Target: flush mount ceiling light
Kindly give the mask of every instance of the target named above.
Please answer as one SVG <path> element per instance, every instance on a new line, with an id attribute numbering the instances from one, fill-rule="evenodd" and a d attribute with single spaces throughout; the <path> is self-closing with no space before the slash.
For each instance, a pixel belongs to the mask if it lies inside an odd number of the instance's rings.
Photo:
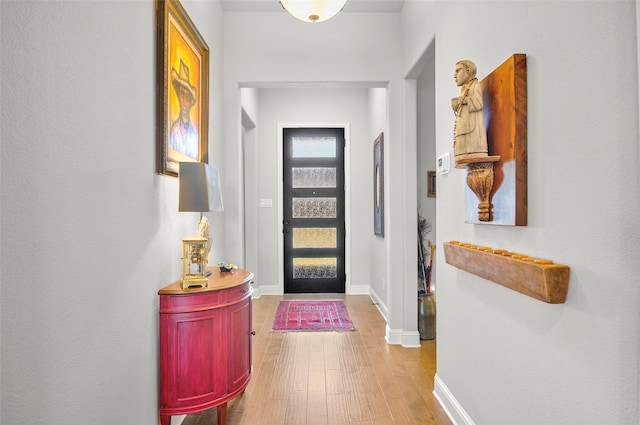
<path id="1" fill-rule="evenodd" d="M 320 22 L 328 20 L 338 14 L 344 6 L 347 0 L 279 0 L 282 7 L 295 17 L 306 22 Z"/>

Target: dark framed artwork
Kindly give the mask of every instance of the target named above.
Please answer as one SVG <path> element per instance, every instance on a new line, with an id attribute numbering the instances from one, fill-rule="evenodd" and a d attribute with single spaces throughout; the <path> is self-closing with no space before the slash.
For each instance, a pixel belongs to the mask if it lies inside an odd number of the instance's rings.
<path id="1" fill-rule="evenodd" d="M 436 172 L 434 171 L 428 171 L 427 174 L 427 197 L 436 197 Z"/>
<path id="2" fill-rule="evenodd" d="M 379 133 L 381 134 L 375 139 L 373 152 L 374 154 L 373 181 L 374 205 L 374 232 L 376 236 L 384 237 L 384 140 L 383 133 Z"/>
<path id="3" fill-rule="evenodd" d="M 178 176 L 178 164 L 185 161 L 208 162 L 209 52 L 209 48 L 201 35 L 178 0 L 157 0 L 157 78 L 158 92 L 157 109 L 157 173 Z"/>

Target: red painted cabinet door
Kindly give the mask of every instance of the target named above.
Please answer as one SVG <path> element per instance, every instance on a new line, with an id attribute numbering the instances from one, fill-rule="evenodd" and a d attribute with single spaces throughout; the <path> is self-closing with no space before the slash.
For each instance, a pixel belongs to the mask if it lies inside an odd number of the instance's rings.
<path id="1" fill-rule="evenodd" d="M 197 312 L 174 314 L 161 314 L 160 325 L 166 332 L 166 338 L 162 342 L 167 345 L 160 350 L 166 355 L 161 356 L 160 362 L 161 374 L 165 380 L 161 388 L 161 407 L 181 408 L 209 402 L 223 396 L 227 391 L 227 383 L 224 362 L 224 326 L 224 309 L 213 309 Z"/>
<path id="2" fill-rule="evenodd" d="M 228 307 L 229 329 L 228 339 L 229 343 L 228 373 L 228 378 L 229 392 L 232 393 L 244 387 L 250 377 L 251 369 L 251 339 L 252 335 L 251 298 L 249 297 L 236 304 L 232 305 Z"/>

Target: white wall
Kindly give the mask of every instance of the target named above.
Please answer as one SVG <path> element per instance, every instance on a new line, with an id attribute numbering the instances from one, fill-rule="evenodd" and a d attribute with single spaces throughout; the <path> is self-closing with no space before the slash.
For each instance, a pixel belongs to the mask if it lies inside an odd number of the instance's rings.
<path id="1" fill-rule="evenodd" d="M 158 289 L 180 278 L 181 237 L 195 233 L 199 214 L 177 212 L 177 179 L 155 175 L 155 3 L 135 1 L 17 2 L 1 1 L 1 26 L 1 220 L 0 325 L 1 335 L 0 422 L 4 424 L 157 424 L 158 414 Z M 182 2 L 211 48 L 210 152 L 215 166 L 220 155 L 222 13 L 217 2 Z M 214 235 L 219 234 L 220 217 L 212 217 Z M 220 240 L 213 251 L 220 253 Z"/>
<path id="2" fill-rule="evenodd" d="M 389 265 L 388 260 L 388 238 L 377 237 L 370 238 L 370 258 L 368 266 L 370 270 L 370 293 L 384 317 L 388 318 L 389 291 L 388 278 Z M 383 88 L 371 88 L 369 92 L 369 137 L 372 141 L 376 139 L 380 133 L 384 133 L 383 138 L 389 137 L 386 128 L 388 110 L 387 103 L 387 90 Z M 370 151 L 365 157 L 369 163 L 369 186 L 372 186 L 373 170 L 373 147 L 371 143 Z M 373 233 L 373 204 L 371 195 L 369 215 L 371 219 L 369 226 L 369 234 Z M 385 140 L 384 145 L 384 162 L 388 161 L 388 147 Z M 385 213 L 385 221 L 389 220 L 389 214 Z M 385 193 L 389 190 L 389 186 L 384 187 Z M 388 184 L 388 179 L 384 179 L 383 184 Z M 389 223 L 385 223 L 386 230 Z M 385 203 L 385 210 L 388 210 L 387 206 Z"/>
<path id="3" fill-rule="evenodd" d="M 453 64 L 464 57 L 476 60 L 481 78 L 514 53 L 527 53 L 529 77 L 529 226 L 518 228 L 464 224 L 464 180 L 456 170 L 438 181 L 437 241 L 464 240 L 521 251 L 569 265 L 572 271 L 567 303 L 549 306 L 451 267 L 437 254 L 438 312 L 438 390 L 450 409 L 459 401 L 458 419 L 481 424 L 531 424 L 638 423 L 639 305 L 638 273 L 639 174 L 637 45 L 635 1 L 507 2 L 429 2 L 408 0 L 403 14 L 341 14 L 320 26 L 306 25 L 282 13 L 222 15 L 217 2 L 183 1 L 211 49 L 210 162 L 221 169 L 226 213 L 213 216 L 214 258 L 243 255 L 239 168 L 241 124 L 239 87 L 282 82 L 350 82 L 387 85 L 387 232 L 388 338 L 395 343 L 416 324 L 408 300 L 416 282 L 403 272 L 415 268 L 405 187 L 411 173 L 405 164 L 412 154 L 405 147 L 403 79 L 437 37 L 435 57 L 436 155 L 449 151 L 453 118 L 448 103 L 457 91 L 452 78 Z M 194 230 L 197 214 L 177 213 L 177 180 L 154 175 L 155 137 L 155 43 L 153 2 L 1 2 L 1 126 L 0 414 L 1 423 L 97 423 L 155 423 L 157 413 L 157 289 L 179 278 L 180 239 Z"/>
<path id="4" fill-rule="evenodd" d="M 427 55 L 423 69 L 417 77 L 417 153 L 416 157 L 417 165 L 417 188 L 418 212 L 432 225 L 425 238 L 432 243 L 435 243 L 437 237 L 436 228 L 436 198 L 427 196 L 428 182 L 428 171 L 436 171 L 436 155 L 435 149 L 436 143 L 435 130 L 436 126 L 435 117 L 435 57 L 432 53 Z M 435 286 L 435 261 L 432 267 L 431 283 Z M 442 177 L 436 172 L 436 194 L 437 192 L 437 183 Z M 436 249 L 435 253 L 442 255 L 441 249 Z"/>
<path id="5" fill-rule="evenodd" d="M 442 254 L 437 256 L 438 310 L 438 366 L 436 390 L 461 423 L 494 424 L 638 424 L 639 306 L 638 263 L 639 182 L 637 39 L 634 1 L 524 2 L 433 2 L 407 1 L 402 14 L 404 69 L 411 69 L 431 42 L 438 41 L 435 55 L 436 153 L 450 152 L 453 121 L 449 99 L 458 93 L 452 75 L 455 61 L 467 58 L 476 61 L 481 79 L 514 53 L 527 53 L 528 78 L 528 227 L 512 227 L 464 224 L 464 173 L 456 170 L 438 181 L 437 226 L 438 250 L 447 240 L 467 241 L 551 259 L 572 268 L 566 304 L 548 305 L 447 265 Z"/>
<path id="6" fill-rule="evenodd" d="M 225 139 L 229 144 L 225 146 L 225 164 L 230 168 L 239 161 L 238 142 L 234 148 L 233 141 L 239 141 L 240 103 L 239 87 L 289 87 L 293 84 L 299 87 L 324 86 L 345 87 L 387 87 L 386 105 L 387 109 L 385 142 L 387 179 L 385 183 L 387 203 L 385 241 L 386 282 L 388 286 L 388 339 L 394 343 L 409 345 L 415 344 L 418 337 L 417 328 L 415 224 L 415 207 L 406 208 L 407 193 L 415 204 L 415 169 L 405 167 L 407 155 L 415 159 L 415 151 L 406 153 L 402 115 L 404 88 L 400 71 L 399 13 L 374 13 L 370 14 L 344 13 L 320 25 L 309 25 L 295 19 L 285 13 L 253 13 L 229 12 L 225 15 Z M 231 255 L 239 256 L 243 250 L 240 226 L 227 219 L 227 248 Z M 269 269 L 260 268 L 257 280 L 269 282 L 275 276 L 274 264 Z M 258 196 L 275 199 L 275 193 L 266 193 Z M 372 231 L 365 243 L 374 243 Z M 414 213 L 410 222 L 405 215 L 409 211 Z M 410 243 L 405 239 L 408 233 L 412 238 Z M 225 207 L 233 217 L 236 213 L 227 209 L 228 202 Z M 274 246 L 268 245 L 265 249 L 272 250 Z M 264 127 L 260 116 L 260 129 Z M 276 230 L 266 229 L 267 234 Z M 265 255 L 261 248 L 259 255 Z"/>
<path id="7" fill-rule="evenodd" d="M 258 244 L 259 240 L 258 213 L 259 198 L 257 188 L 259 179 L 257 174 L 251 170 L 256 170 L 260 161 L 257 155 L 258 147 L 258 129 L 258 90 L 249 88 L 241 89 L 242 123 L 242 143 L 243 147 L 242 154 L 244 158 L 243 170 L 249 170 L 249 173 L 244 172 L 244 238 L 245 242 L 244 249 L 244 262 L 237 258 L 232 258 L 223 261 L 231 261 L 253 272 L 255 277 L 259 272 L 259 257 Z M 254 297 L 260 297 L 259 280 L 256 276 L 254 280 Z"/>
<path id="8" fill-rule="evenodd" d="M 238 141 L 239 104 L 239 87 L 273 87 L 278 84 L 297 83 L 299 87 L 314 83 L 358 83 L 365 87 L 383 84 L 390 79 L 398 78 L 398 15 L 376 14 L 364 16 L 357 14 L 342 14 L 320 25 L 309 25 L 294 18 L 283 11 L 279 13 L 249 13 L 227 12 L 225 16 L 225 140 L 230 144 L 225 149 L 226 164 L 230 165 L 238 162 L 239 154 L 232 141 Z M 233 256 L 238 256 L 242 249 L 239 228 L 235 223 L 227 221 L 228 230 L 231 234 L 227 246 Z M 236 200 L 230 199 L 229 205 L 235 209 Z M 353 32 L 354 27 L 361 28 L 360 32 Z M 228 210 L 233 216 L 237 211 Z"/>
<path id="9" fill-rule="evenodd" d="M 362 88 L 321 88 L 269 89 L 259 89 L 259 119 L 257 156 L 259 160 L 254 170 L 247 170 L 248 178 L 258 177 L 258 199 L 272 199 L 272 208 L 258 208 L 259 251 L 257 279 L 262 293 L 282 293 L 282 253 L 273 247 L 281 247 L 282 231 L 282 211 L 279 194 L 282 189 L 282 176 L 281 139 L 278 133 L 279 126 L 318 125 L 348 125 L 346 137 L 345 168 L 350 171 L 346 189 L 348 209 L 346 218 L 351 250 L 347 252 L 351 267 L 348 271 L 347 293 L 355 286 L 368 286 L 370 277 L 368 240 L 373 225 L 370 212 L 372 191 L 370 180 L 371 143 L 369 139 L 367 110 L 368 92 Z"/>

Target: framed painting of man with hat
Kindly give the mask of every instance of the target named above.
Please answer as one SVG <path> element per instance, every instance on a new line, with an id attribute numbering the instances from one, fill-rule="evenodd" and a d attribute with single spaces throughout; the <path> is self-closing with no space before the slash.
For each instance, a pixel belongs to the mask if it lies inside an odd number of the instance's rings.
<path id="1" fill-rule="evenodd" d="M 157 173 L 178 176 L 179 162 L 191 161 L 208 162 L 209 48 L 184 9 L 178 0 L 157 0 L 158 52 L 158 74 L 159 96 L 157 113 L 159 126 L 157 146 Z"/>

